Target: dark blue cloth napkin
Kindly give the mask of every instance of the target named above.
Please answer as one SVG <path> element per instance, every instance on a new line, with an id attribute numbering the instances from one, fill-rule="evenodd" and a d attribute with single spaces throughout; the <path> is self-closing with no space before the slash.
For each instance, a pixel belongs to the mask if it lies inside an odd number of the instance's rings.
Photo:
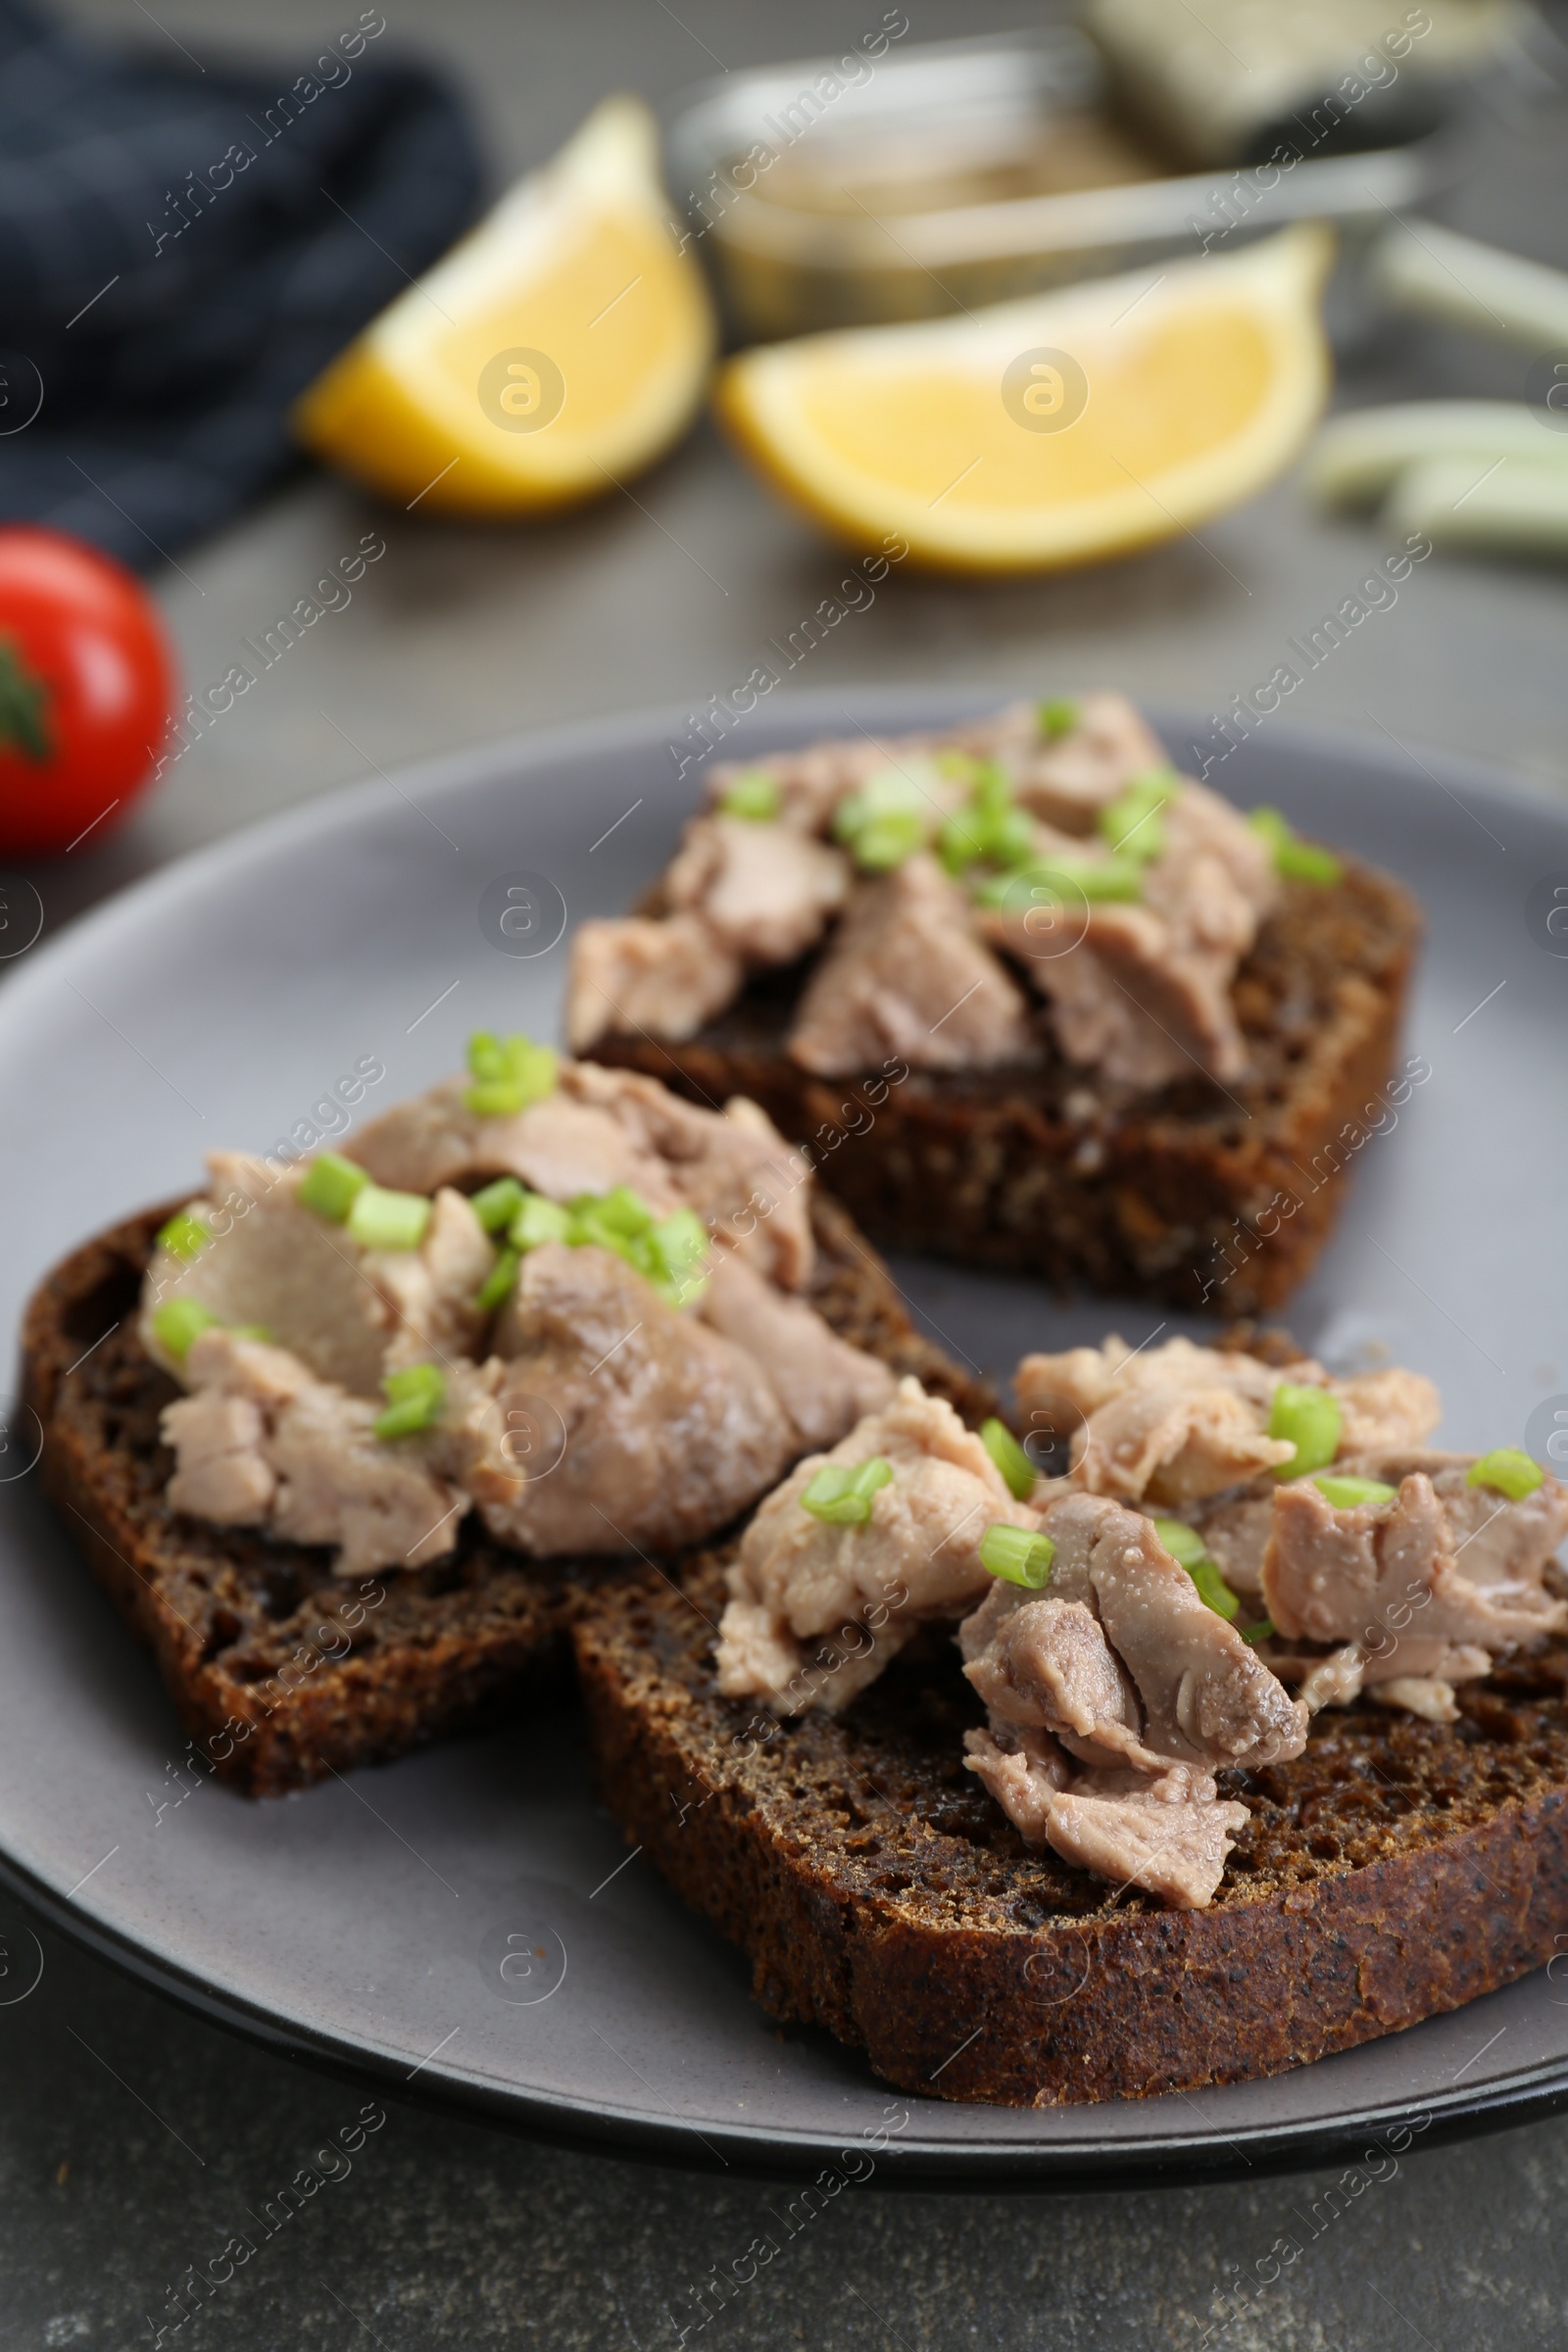
<path id="1" fill-rule="evenodd" d="M 154 32 L 132 48 L 60 24 L 22 0 L 0 0 L 0 519 L 40 521 L 75 533 L 138 567 L 213 529 L 290 465 L 287 406 L 341 347 L 452 243 L 477 210 L 481 172 L 474 135 L 462 101 L 425 67 L 381 59 L 382 14 L 344 0 L 341 29 L 314 55 L 239 69 Z"/>

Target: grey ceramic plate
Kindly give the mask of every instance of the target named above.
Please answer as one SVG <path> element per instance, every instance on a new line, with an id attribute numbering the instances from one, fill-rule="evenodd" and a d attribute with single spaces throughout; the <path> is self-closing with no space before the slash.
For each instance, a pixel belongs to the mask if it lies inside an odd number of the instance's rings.
<path id="1" fill-rule="evenodd" d="M 892 2098 L 856 2058 L 819 2034 L 780 2036 L 749 2001 L 745 1966 L 624 1849 L 591 1799 L 574 1720 L 563 1713 L 270 1804 L 249 1804 L 179 1766 L 188 1746 L 152 1672 L 24 1473 L 33 1434 L 14 1421 L 0 1486 L 0 1874 L 62 1927 L 184 2000 L 290 2050 L 542 2130 L 706 2163 L 811 2169 L 887 2128 L 886 2180 L 1171 2178 L 1318 2156 L 1411 2112 L 1450 2130 L 1568 2099 L 1568 1988 L 1541 1973 L 1460 2013 L 1274 2081 L 1138 2103 L 1026 2113 Z M 269 1148 L 365 1055 L 386 1065 L 365 1107 L 386 1103 L 450 1068 L 470 1026 L 556 1030 L 564 951 L 496 927 L 508 886 L 525 872 L 558 889 L 571 917 L 620 908 L 666 854 L 693 786 L 674 782 L 669 721 L 655 715 L 489 750 L 331 797 L 169 869 L 16 962 L 0 996 L 0 1185 L 9 1243 L 0 1279 L 0 1327 L 12 1331 L 29 1286 L 57 1255 L 123 1212 L 193 1183 L 206 1147 Z M 1432 932 L 1408 1044 L 1431 1064 L 1393 1131 L 1365 1148 L 1342 1234 L 1293 1317 L 1298 1334 L 1338 1363 L 1393 1354 L 1442 1382 L 1452 1444 L 1535 1443 L 1568 1394 L 1561 1201 L 1560 1054 L 1568 966 L 1545 924 L 1559 880 L 1568 906 L 1568 808 L 1423 754 L 1425 763 L 1275 724 L 1216 774 L 1243 801 L 1263 799 L 1405 876 L 1426 902 Z M 908 1293 L 949 1343 L 992 1368 L 1115 1324 L 1141 1341 L 1157 1318 L 1137 1307 L 1061 1307 L 1025 1285 L 906 1265 Z M 764 707 L 746 741 L 760 750 L 819 731 L 930 724 L 1001 699 L 878 693 Z"/>

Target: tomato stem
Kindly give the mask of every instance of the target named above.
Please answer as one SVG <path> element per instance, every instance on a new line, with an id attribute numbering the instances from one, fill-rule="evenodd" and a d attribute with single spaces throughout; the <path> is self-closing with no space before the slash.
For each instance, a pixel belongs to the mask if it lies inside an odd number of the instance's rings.
<path id="1" fill-rule="evenodd" d="M 51 697 L 48 685 L 26 664 L 15 640 L 0 636 L 0 754 L 11 748 L 37 766 L 50 760 L 54 747 L 45 718 Z"/>

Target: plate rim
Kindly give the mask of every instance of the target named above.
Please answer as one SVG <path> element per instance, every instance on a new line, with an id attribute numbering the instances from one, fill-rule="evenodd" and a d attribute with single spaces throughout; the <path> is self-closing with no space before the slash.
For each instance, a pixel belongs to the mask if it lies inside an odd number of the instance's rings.
<path id="1" fill-rule="evenodd" d="M 0 1891 L 20 1900 L 66 1938 L 206 2022 L 279 2056 L 324 2068 L 340 2078 L 431 2110 L 496 2126 L 573 2151 L 667 2166 L 707 2177 L 810 2179 L 822 2166 L 833 2140 L 802 2132 L 752 2129 L 714 2119 L 663 2121 L 610 2102 L 524 2091 L 450 2066 L 428 2075 L 422 2091 L 390 2056 L 296 2022 L 237 1995 L 217 1994 L 190 1972 L 60 1896 L 0 1847 Z M 1568 2060 L 1532 2067 L 1489 2089 L 1361 2108 L 1308 2122 L 1204 2134 L 1187 2129 L 1130 2143 L 957 2143 L 911 2133 L 877 2151 L 892 2162 L 869 2177 L 888 2190 L 1076 2192 L 1087 2187 L 1166 2188 L 1309 2171 L 1348 2155 L 1367 2135 L 1418 2129 L 1425 2148 L 1505 2130 L 1568 2111 Z M 873 2081 L 906 2105 L 942 2113 L 946 2105 Z M 1072 2109 L 1087 2119 L 1136 2102 L 1110 2100 Z M 1209 2096 L 1242 2085 L 1217 2084 Z"/>
<path id="2" fill-rule="evenodd" d="M 392 2056 L 231 1992 L 218 1992 L 173 1958 L 72 1902 L 7 1849 L 0 1831 L 0 1886 L 72 1941 L 205 2020 L 266 2048 L 410 2101 L 513 2129 L 555 2144 L 715 2175 L 720 2167 L 703 2148 L 716 2139 L 737 2175 L 795 2179 L 820 2167 L 829 2145 L 819 2132 L 658 2117 L 607 2101 L 521 2089 L 451 2064 L 418 2067 L 419 2088 Z M 1346 2154 L 1365 2135 L 1428 2118 L 1423 2144 L 1436 2144 L 1555 2115 L 1568 2107 L 1568 2058 L 1540 2062 L 1482 2089 L 1367 2106 L 1284 2125 L 1182 2130 L 1130 2142 L 960 2142 L 913 2132 L 883 2151 L 898 2158 L 874 2177 L 889 2188 L 970 2190 L 1158 2187 L 1304 2170 Z M 557 760 L 652 746 L 687 733 L 690 710 L 669 704 L 518 732 L 343 782 L 180 855 L 59 926 L 0 987 L 0 1004 L 24 1019 L 36 989 L 54 987 L 56 963 L 156 919 L 162 905 L 242 869 L 258 851 L 281 855 L 347 832 L 362 813 L 394 813 L 397 801 L 449 800 L 510 768 L 522 779 Z M 1495 808 L 1568 826 L 1568 808 L 1559 792 L 1517 771 L 1424 742 L 1386 746 L 1348 726 L 1289 720 L 1271 734 L 1313 760 L 1353 762 L 1419 788 L 1421 776 L 1444 792 L 1443 774 Z M 1017 700 L 1003 686 L 867 680 L 787 693 L 746 714 L 716 751 L 726 756 L 778 718 L 804 738 L 855 708 L 905 706 L 915 729 Z M 1173 740 L 1202 731 L 1189 707 L 1152 695 L 1137 699 L 1158 731 Z M 946 2104 L 898 2093 L 937 2114 Z M 1103 2111 L 1099 2103 L 1074 2110 L 1089 2122 Z"/>

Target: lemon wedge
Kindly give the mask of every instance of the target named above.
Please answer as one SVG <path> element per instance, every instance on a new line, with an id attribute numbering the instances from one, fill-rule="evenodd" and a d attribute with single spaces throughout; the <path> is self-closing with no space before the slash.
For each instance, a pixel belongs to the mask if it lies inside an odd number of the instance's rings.
<path id="1" fill-rule="evenodd" d="M 742 353 L 721 371 L 715 401 L 726 427 L 781 493 L 856 547 L 902 534 L 914 562 L 953 571 L 1006 572 L 1063 567 L 1161 540 L 1250 497 L 1288 464 L 1321 413 L 1331 375 L 1318 300 L 1334 250 L 1329 230 L 1304 223 L 1231 256 L 1196 258 L 933 322 L 833 332 Z"/>
<path id="2" fill-rule="evenodd" d="M 302 396 L 293 413 L 297 436 L 316 455 L 387 496 L 427 509 L 493 514 L 538 513 L 598 495 L 656 460 L 689 424 L 701 400 L 715 342 L 711 309 L 699 267 L 679 250 L 659 177 L 657 125 L 640 100 L 618 96 L 601 104 L 552 163 L 514 187 L 463 242 L 389 307 Z"/>

